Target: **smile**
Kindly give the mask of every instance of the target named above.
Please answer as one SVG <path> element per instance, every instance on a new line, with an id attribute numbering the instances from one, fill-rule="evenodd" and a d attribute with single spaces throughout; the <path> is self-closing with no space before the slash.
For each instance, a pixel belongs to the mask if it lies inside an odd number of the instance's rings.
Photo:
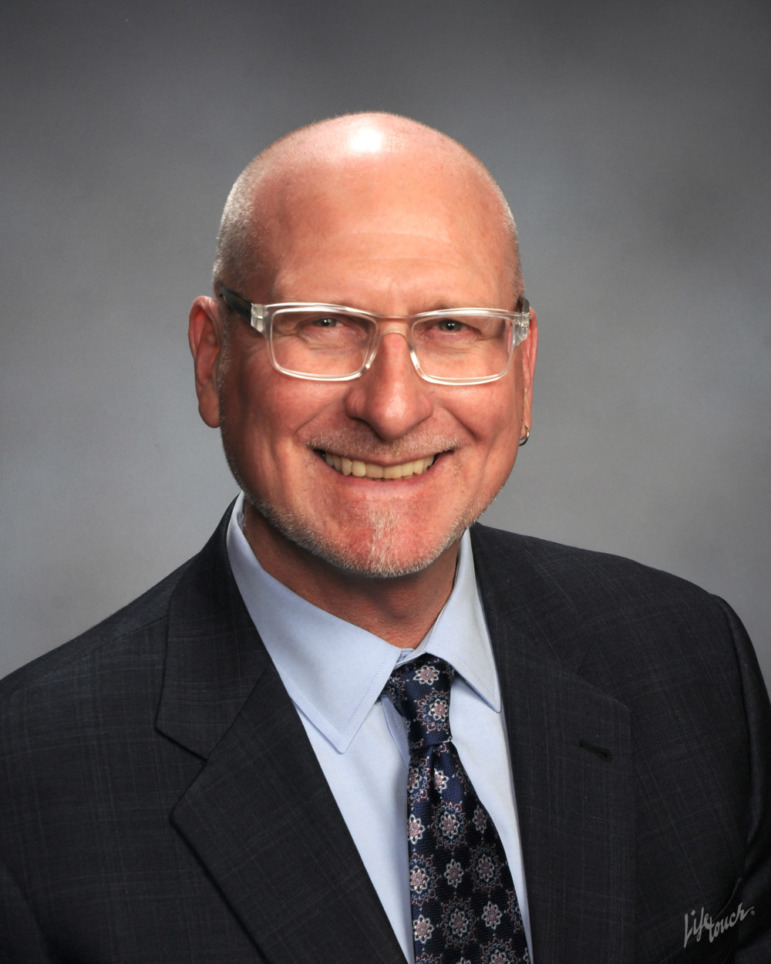
<path id="1" fill-rule="evenodd" d="M 381 480 L 393 480 L 404 479 L 423 474 L 436 462 L 436 455 L 425 458 L 421 458 L 396 465 L 385 466 L 345 457 L 325 452 L 320 452 L 326 463 L 342 475 Z"/>

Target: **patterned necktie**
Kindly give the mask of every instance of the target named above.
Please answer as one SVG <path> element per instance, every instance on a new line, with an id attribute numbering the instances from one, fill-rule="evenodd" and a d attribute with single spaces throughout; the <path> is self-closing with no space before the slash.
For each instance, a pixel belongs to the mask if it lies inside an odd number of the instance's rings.
<path id="1" fill-rule="evenodd" d="M 449 705 L 453 668 L 436 656 L 426 655 L 395 668 L 383 691 L 407 722 L 410 757 L 408 780 L 408 817 L 409 875 L 416 964 L 530 964 L 521 915 L 505 855 L 496 827 L 476 795 L 452 741 L 449 725 Z"/>

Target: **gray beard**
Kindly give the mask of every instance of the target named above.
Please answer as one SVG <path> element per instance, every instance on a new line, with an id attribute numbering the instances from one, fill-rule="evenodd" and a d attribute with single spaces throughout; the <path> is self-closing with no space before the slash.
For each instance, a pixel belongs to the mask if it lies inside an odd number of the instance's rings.
<path id="1" fill-rule="evenodd" d="M 292 514 L 279 511 L 274 507 L 255 497 L 241 485 L 246 501 L 274 528 L 290 541 L 311 554 L 344 571 L 372 578 L 397 578 L 422 571 L 441 556 L 443 552 L 460 539 L 467 527 L 482 513 L 482 508 L 470 520 L 460 519 L 439 547 L 415 558 L 407 564 L 397 564 L 394 560 L 393 548 L 399 539 L 401 526 L 398 512 L 394 510 L 371 510 L 368 543 L 366 555 L 363 561 L 361 551 L 349 551 L 331 544 Z"/>

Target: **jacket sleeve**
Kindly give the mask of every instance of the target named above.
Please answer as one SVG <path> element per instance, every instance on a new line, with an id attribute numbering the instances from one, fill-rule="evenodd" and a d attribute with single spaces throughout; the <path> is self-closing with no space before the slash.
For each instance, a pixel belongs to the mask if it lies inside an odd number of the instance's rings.
<path id="1" fill-rule="evenodd" d="M 740 621 L 727 604 L 721 602 L 733 637 L 742 684 L 748 733 L 748 748 L 751 784 L 748 802 L 748 830 L 744 872 L 741 895 L 741 906 L 745 916 L 739 927 L 735 964 L 767 964 L 771 959 L 771 705 L 754 650 Z"/>

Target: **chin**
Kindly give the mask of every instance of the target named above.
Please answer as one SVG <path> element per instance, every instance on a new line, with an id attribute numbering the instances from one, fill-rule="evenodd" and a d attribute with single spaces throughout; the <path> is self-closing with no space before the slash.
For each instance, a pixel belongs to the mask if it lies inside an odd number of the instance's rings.
<path id="1" fill-rule="evenodd" d="M 312 555 L 345 572 L 369 578 L 396 578 L 413 574 L 425 570 L 462 536 L 465 530 L 481 512 L 474 513 L 472 518 L 459 520 L 441 537 L 433 539 L 430 544 L 419 544 L 414 538 L 414 528 L 405 534 L 403 514 L 397 510 L 380 509 L 369 512 L 366 520 L 358 519 L 356 528 L 360 535 L 353 541 L 333 538 L 292 513 L 278 510 L 257 500 L 250 499 L 251 505 L 267 522 L 287 539 Z"/>

